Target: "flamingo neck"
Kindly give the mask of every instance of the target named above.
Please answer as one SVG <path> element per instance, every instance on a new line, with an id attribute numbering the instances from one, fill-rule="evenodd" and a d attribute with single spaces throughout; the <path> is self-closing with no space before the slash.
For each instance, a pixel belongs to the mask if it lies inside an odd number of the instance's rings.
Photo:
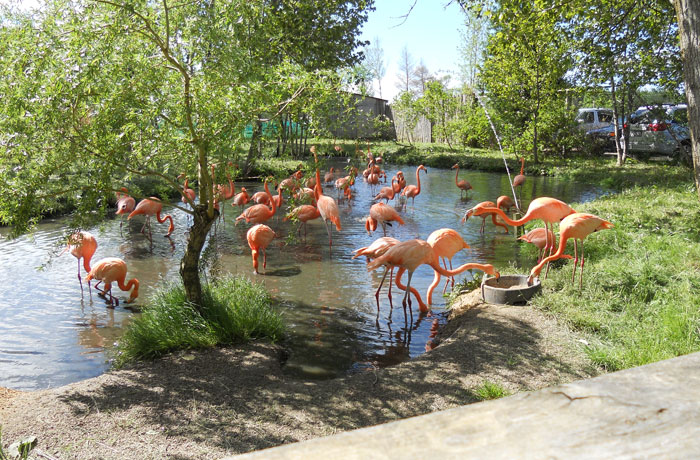
<path id="1" fill-rule="evenodd" d="M 130 302 L 137 298 L 139 294 L 139 282 L 136 278 L 132 278 L 129 282 L 125 284 L 123 279 L 117 281 L 118 285 L 121 290 L 126 292 L 130 291 L 132 287 L 134 288 L 129 297 L 129 302 Z"/>
<path id="2" fill-rule="evenodd" d="M 419 305 L 419 311 L 424 313 L 429 311 L 429 307 L 424 303 L 420 295 L 416 289 L 410 286 L 410 292 L 415 296 L 418 301 Z M 406 286 L 401 283 L 401 278 L 403 274 L 407 269 L 403 267 L 399 267 L 399 269 L 395 277 L 395 283 L 398 288 L 406 292 Z"/>
<path id="3" fill-rule="evenodd" d="M 168 232 L 166 236 L 170 236 L 170 235 L 174 230 L 174 223 L 172 218 L 170 215 L 166 215 L 162 217 L 161 218 L 160 211 L 159 211 L 157 212 L 156 213 L 156 218 L 159 223 L 163 223 L 167 220 L 169 220 L 169 224 L 170 223 Z"/>
<path id="4" fill-rule="evenodd" d="M 416 172 L 417 190 L 417 194 L 420 193 L 421 188 L 419 172 L 420 172 L 420 168 L 417 168 Z"/>
<path id="5" fill-rule="evenodd" d="M 438 264 L 440 263 L 436 260 L 429 264 L 435 271 L 444 276 L 455 276 L 469 269 L 477 269 L 482 271 L 487 272 L 487 270 L 493 270 L 493 266 L 489 264 L 471 263 L 464 264 L 461 266 L 453 270 L 449 270 L 445 269 Z"/>
<path id="6" fill-rule="evenodd" d="M 266 192 L 269 198 L 269 200 L 271 204 L 271 215 L 274 215 L 276 211 L 276 207 L 275 198 L 271 195 L 267 181 L 265 181 L 264 186 Z"/>
<path id="7" fill-rule="evenodd" d="M 521 166 L 520 175 L 523 175 L 524 169 L 524 157 L 521 157 Z"/>
<path id="8" fill-rule="evenodd" d="M 456 169 L 455 184 L 458 185 L 458 179 L 459 167 L 458 165 Z"/>
<path id="9" fill-rule="evenodd" d="M 565 256 L 564 253 L 566 246 L 567 241 L 569 238 L 566 231 L 561 233 L 560 238 L 559 245 L 555 253 L 541 260 L 541 262 L 531 269 L 531 278 L 539 275 L 541 271 L 546 265 L 548 263 L 558 259 L 571 256 Z"/>
<path id="10" fill-rule="evenodd" d="M 432 296 L 433 292 L 438 285 L 440 281 L 441 277 L 441 274 L 436 271 L 434 271 L 434 278 L 428 289 L 426 296 L 426 298 L 428 305 L 432 305 Z"/>
<path id="11" fill-rule="evenodd" d="M 84 254 L 83 257 L 83 266 L 86 272 L 89 273 L 90 273 L 91 269 L 90 264 L 92 256 L 92 254 Z"/>
<path id="12" fill-rule="evenodd" d="M 492 221 L 495 226 L 503 227 L 506 231 L 507 234 L 509 232 L 508 227 L 508 226 L 504 224 L 497 220 L 496 214 L 491 214 L 492 218 Z M 484 218 L 486 217 L 485 215 Z"/>

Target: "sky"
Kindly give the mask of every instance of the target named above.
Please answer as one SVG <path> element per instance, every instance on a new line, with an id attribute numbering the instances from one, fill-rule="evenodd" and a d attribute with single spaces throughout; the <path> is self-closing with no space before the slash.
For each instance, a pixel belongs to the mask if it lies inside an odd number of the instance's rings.
<path id="1" fill-rule="evenodd" d="M 456 84 L 458 80 L 459 45 L 461 40 L 460 31 L 464 26 L 463 13 L 456 2 L 445 7 L 449 0 L 417 0 L 415 6 L 406 20 L 402 16 L 408 12 L 414 0 L 377 0 L 375 4 L 376 10 L 369 13 L 368 21 L 363 25 L 361 39 L 373 41 L 379 37 L 379 42 L 384 51 L 386 73 L 382 83 L 382 98 L 391 101 L 399 91 L 396 87 L 399 60 L 402 48 L 406 45 L 410 54 L 417 65 L 422 60 L 431 74 L 453 73 L 452 84 Z M 377 98 L 379 93 L 375 91 Z"/>

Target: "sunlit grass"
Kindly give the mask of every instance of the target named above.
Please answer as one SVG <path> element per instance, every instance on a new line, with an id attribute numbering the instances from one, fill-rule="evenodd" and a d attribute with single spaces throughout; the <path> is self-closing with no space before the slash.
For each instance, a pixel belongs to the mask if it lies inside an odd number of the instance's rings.
<path id="1" fill-rule="evenodd" d="M 204 314 L 200 315 L 187 301 L 182 285 L 172 285 L 157 292 L 141 314 L 130 323 L 118 345 L 114 364 L 119 367 L 128 362 L 143 359 L 153 359 L 175 350 L 208 348 L 218 345 L 243 343 L 251 340 L 264 338 L 273 341 L 281 339 L 285 331 L 280 315 L 273 310 L 271 298 L 265 289 L 243 277 L 228 277 L 203 286 L 204 303 L 203 308 Z"/>
<path id="2" fill-rule="evenodd" d="M 490 400 L 501 398 L 510 395 L 509 391 L 499 384 L 485 380 L 483 383 L 471 391 L 473 397 L 479 401 Z"/>

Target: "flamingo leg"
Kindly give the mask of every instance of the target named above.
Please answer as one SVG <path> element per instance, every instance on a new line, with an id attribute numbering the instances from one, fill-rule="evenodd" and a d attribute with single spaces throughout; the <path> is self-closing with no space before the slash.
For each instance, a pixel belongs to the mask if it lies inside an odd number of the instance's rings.
<path id="1" fill-rule="evenodd" d="M 81 269 L 80 258 L 77 259 L 78 269 L 77 276 L 80 284 L 81 290 L 81 295 L 83 292 L 82 280 L 80 271 Z"/>
<path id="2" fill-rule="evenodd" d="M 264 248 L 262 249 L 263 255 L 263 268 L 266 269 L 266 248 Z"/>
<path id="3" fill-rule="evenodd" d="M 390 268 L 391 267 L 387 266 L 379 286 L 375 293 L 375 296 L 377 304 L 377 316 L 379 316 L 380 307 L 379 306 L 379 295 L 381 288 L 382 287 L 388 272 Z"/>
<path id="4" fill-rule="evenodd" d="M 482 233 L 483 234 L 485 230 L 485 218 L 486 217 L 482 218 L 482 223 L 480 229 L 480 233 Z"/>
<path id="5" fill-rule="evenodd" d="M 389 286 L 388 297 L 390 301 L 390 305 L 393 309 L 392 296 L 391 291 L 392 287 L 393 277 L 393 271 L 394 267 L 391 267 L 390 274 L 390 281 Z"/>
<path id="6" fill-rule="evenodd" d="M 574 238 L 574 254 L 575 252 L 574 261 L 572 275 L 572 285 L 574 284 L 575 280 L 575 275 L 577 267 L 578 260 L 577 245 L 577 239 Z"/>
<path id="7" fill-rule="evenodd" d="M 410 285 L 413 273 L 414 272 L 410 271 L 408 273 L 408 279 L 406 287 L 406 294 L 404 297 L 404 302 L 403 304 L 405 309 L 406 303 L 405 305 L 406 297 L 408 298 L 408 307 L 410 315 L 411 321 L 413 324 L 412 307 L 411 299 L 410 295 L 411 293 L 410 289 Z"/>
<path id="8" fill-rule="evenodd" d="M 445 294 L 447 286 L 448 286 L 450 279 L 450 277 L 446 277 L 446 281 L 443 290 L 443 295 Z M 446 264 L 445 259 L 443 256 L 442 260 L 445 270 L 447 270 L 447 262 Z"/>
<path id="9" fill-rule="evenodd" d="M 549 248 L 549 254 L 547 255 L 551 255 L 553 250 L 554 242 L 550 242 L 549 239 L 549 233 L 547 225 L 547 223 L 545 220 L 545 233 L 546 243 L 543 255 L 547 253 L 547 248 Z M 545 272 L 545 279 L 546 281 L 550 265 L 548 261 Z M 553 232 L 552 230 L 552 234 L 553 236 Z"/>
<path id="10" fill-rule="evenodd" d="M 582 289 L 582 282 L 584 263 L 584 257 L 583 242 L 582 240 L 581 255 L 581 261 L 580 268 L 581 266 L 580 281 L 580 289 Z"/>
<path id="11" fill-rule="evenodd" d="M 327 220 L 324 220 L 324 225 L 325 223 L 326 228 L 329 238 L 329 250 L 332 250 L 332 240 L 331 231 L 328 225 L 328 224 Z"/>

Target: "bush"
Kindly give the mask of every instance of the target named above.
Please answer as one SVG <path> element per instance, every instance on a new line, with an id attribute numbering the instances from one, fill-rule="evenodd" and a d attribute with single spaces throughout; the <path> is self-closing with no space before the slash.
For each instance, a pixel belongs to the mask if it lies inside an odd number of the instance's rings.
<path id="1" fill-rule="evenodd" d="M 203 316 L 187 301 L 183 285 L 171 285 L 157 292 L 141 315 L 130 323 L 118 345 L 115 360 L 115 366 L 120 367 L 129 362 L 141 359 L 154 359 L 176 350 L 187 349 L 198 349 L 229 344 L 244 343 L 254 339 L 266 338 L 274 342 L 280 339 L 285 332 L 280 315 L 272 309 L 272 299 L 262 286 L 255 284 L 243 277 L 227 277 L 203 286 Z"/>

